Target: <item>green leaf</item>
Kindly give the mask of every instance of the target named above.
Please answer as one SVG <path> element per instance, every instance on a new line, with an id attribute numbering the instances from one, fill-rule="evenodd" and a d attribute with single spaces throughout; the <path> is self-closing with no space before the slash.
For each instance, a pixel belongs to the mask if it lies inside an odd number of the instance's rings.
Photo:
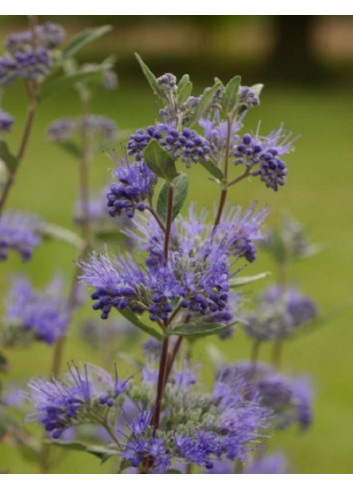
<path id="1" fill-rule="evenodd" d="M 63 51 L 62 55 L 62 59 L 66 60 L 70 58 L 74 55 L 87 44 L 94 41 L 108 32 L 112 30 L 112 26 L 107 25 L 96 28 L 90 28 L 86 29 L 80 33 L 67 45 Z"/>
<path id="2" fill-rule="evenodd" d="M 103 463 L 111 457 L 120 453 L 116 448 L 110 448 L 106 446 L 94 445 L 87 445 L 81 442 L 66 442 L 58 440 L 50 440 L 49 443 L 56 446 L 59 446 L 66 449 L 77 451 L 86 452 L 91 454 L 99 458 Z"/>
<path id="3" fill-rule="evenodd" d="M 170 183 L 178 174 L 175 164 L 174 160 L 170 154 L 155 140 L 152 140 L 145 149 L 143 153 L 144 155 L 144 160 L 148 166 L 156 175 L 169 181 Z"/>
<path id="4" fill-rule="evenodd" d="M 179 105 L 183 104 L 188 98 L 191 94 L 192 92 L 193 86 L 192 82 L 188 81 L 180 90 L 178 86 L 177 99 L 177 101 Z"/>
<path id="5" fill-rule="evenodd" d="M 204 161 L 200 160 L 200 164 L 210 173 L 219 180 L 223 180 L 224 176 L 223 173 L 220 168 L 217 167 L 212 161 L 208 160 Z"/>
<path id="6" fill-rule="evenodd" d="M 16 170 L 17 166 L 18 166 L 19 162 L 16 156 L 11 153 L 6 143 L 5 142 L 0 140 L 0 158 L 5 164 L 9 171 L 13 171 Z"/>
<path id="7" fill-rule="evenodd" d="M 60 141 L 56 143 L 56 144 L 68 153 L 76 158 L 79 158 L 81 155 L 81 151 L 78 145 L 70 141 Z"/>
<path id="8" fill-rule="evenodd" d="M 137 327 L 156 339 L 161 340 L 163 336 L 159 333 L 153 328 L 143 323 L 130 309 L 126 308 L 118 311 L 129 321 Z"/>
<path id="9" fill-rule="evenodd" d="M 172 220 L 178 215 L 182 208 L 187 196 L 188 188 L 188 176 L 184 173 L 182 173 L 173 180 L 174 193 L 173 194 L 173 207 Z M 160 218 L 165 222 L 167 218 L 168 196 L 168 192 L 169 186 L 165 181 L 160 190 L 157 201 L 157 212 Z"/>
<path id="10" fill-rule="evenodd" d="M 217 334 L 231 327 L 234 323 L 228 325 L 217 323 L 186 323 L 166 330 L 166 334 L 169 336 L 175 336 L 198 337 L 202 337 Z"/>
<path id="11" fill-rule="evenodd" d="M 179 470 L 174 468 L 169 468 L 171 469 L 168 469 L 166 473 L 169 474 L 181 474 L 183 473 Z"/>
<path id="12" fill-rule="evenodd" d="M 190 119 L 189 126 L 191 126 L 196 123 L 197 123 L 199 119 L 205 115 L 205 113 L 209 108 L 211 104 L 218 89 L 222 86 L 221 82 L 216 82 L 213 86 L 203 93 L 194 113 Z"/>
<path id="13" fill-rule="evenodd" d="M 264 272 L 259 274 L 251 276 L 246 276 L 233 279 L 230 282 L 230 286 L 231 288 L 235 288 L 241 286 L 260 280 L 267 277 L 271 275 L 271 273 L 269 272 Z"/>
<path id="14" fill-rule="evenodd" d="M 213 367 L 214 371 L 218 371 L 221 367 L 227 363 L 227 359 L 223 352 L 214 344 L 210 342 L 206 345 L 206 350 L 207 358 L 211 363 Z"/>
<path id="15" fill-rule="evenodd" d="M 88 70 L 64 75 L 47 84 L 44 84 L 39 94 L 39 99 L 43 100 L 55 94 L 64 89 L 72 87 L 78 83 L 87 82 L 93 82 L 91 81 L 99 82 L 102 78 L 104 70 L 103 66 L 94 66 Z"/>
<path id="16" fill-rule="evenodd" d="M 131 467 L 131 461 L 126 459 L 123 459 L 120 464 L 118 471 L 119 475 L 121 473 L 128 468 Z"/>
<path id="17" fill-rule="evenodd" d="M 44 223 L 39 226 L 38 230 L 40 234 L 44 237 L 48 239 L 52 239 L 65 242 L 75 246 L 78 250 L 82 250 L 84 246 L 83 240 L 76 234 L 70 230 L 60 226 L 49 223 Z"/>
<path id="18" fill-rule="evenodd" d="M 118 241 L 126 239 L 126 235 L 121 232 L 118 231 L 113 229 L 98 229 L 100 230 L 95 230 L 94 233 L 95 238 L 101 241 L 105 242 L 114 241 Z"/>
<path id="19" fill-rule="evenodd" d="M 165 102 L 165 98 L 164 93 L 159 84 L 155 76 L 141 58 L 138 53 L 134 53 L 139 63 L 143 73 L 145 76 L 153 91 L 155 95 L 159 97 Z"/>
<path id="20" fill-rule="evenodd" d="M 237 102 L 240 84 L 241 82 L 241 76 L 236 76 L 230 80 L 225 89 L 222 99 L 222 105 L 224 112 L 228 115 L 235 107 Z"/>
<path id="21" fill-rule="evenodd" d="M 178 94 L 182 89 L 183 91 L 184 86 L 190 81 L 190 78 L 188 74 L 184 74 L 179 81 L 178 86 Z"/>

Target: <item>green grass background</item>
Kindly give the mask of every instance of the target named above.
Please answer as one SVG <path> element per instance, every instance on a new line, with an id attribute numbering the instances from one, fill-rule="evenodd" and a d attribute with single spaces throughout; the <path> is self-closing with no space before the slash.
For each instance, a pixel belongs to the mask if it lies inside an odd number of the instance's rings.
<path id="1" fill-rule="evenodd" d="M 314 297 L 323 313 L 351 301 L 352 288 L 353 212 L 353 90 L 301 90 L 265 87 L 262 98 L 262 105 L 250 113 L 245 123 L 248 129 L 255 129 L 258 120 L 262 120 L 262 132 L 275 128 L 283 121 L 287 127 L 303 135 L 296 143 L 296 151 L 287 158 L 290 172 L 287 185 L 276 194 L 256 180 L 241 183 L 229 192 L 232 203 L 246 206 L 253 201 L 272 205 L 268 225 L 275 224 L 283 210 L 289 210 L 294 217 L 302 222 L 312 240 L 322 245 L 322 253 L 294 265 L 291 270 L 293 281 L 301 285 L 305 292 Z M 351 307 L 347 307 L 339 316 L 310 335 L 303 335 L 285 346 L 283 368 L 290 373 L 308 372 L 313 376 L 316 393 L 313 426 L 305 433 L 299 433 L 295 427 L 275 435 L 270 445 L 282 447 L 297 473 L 351 473 L 353 468 L 353 320 Z M 77 168 L 75 160 L 47 142 L 45 133 L 48 123 L 55 118 L 77 114 L 80 106 L 73 92 L 66 92 L 46 101 L 39 109 L 30 143 L 7 206 L 40 214 L 46 220 L 71 228 L 73 204 L 76 198 Z M 98 93 L 93 105 L 94 112 L 111 116 L 122 130 L 131 130 L 148 125 L 155 119 L 154 98 L 141 78 L 135 81 L 121 79 L 119 91 Z M 33 261 L 24 265 L 14 257 L 0 267 L 0 294 L 5 294 L 9 275 L 14 271 L 30 274 L 37 285 L 44 285 L 56 270 L 63 270 L 68 280 L 73 271 L 74 249 L 63 243 L 46 243 L 36 250 Z M 23 381 L 39 374 L 47 375 L 53 350 L 43 345 L 34 345 L 29 349 L 9 352 L 12 379 Z M 206 381 L 213 377 L 205 343 L 215 342 L 229 361 L 247 358 L 251 346 L 239 330 L 232 339 L 225 342 L 215 339 L 201 340 L 197 346 L 195 358 L 206 365 Z M 218 199 L 218 189 L 199 165 L 188 170 L 191 184 L 189 198 L 209 207 Z M 3 107 L 16 117 L 15 131 L 8 138 L 12 147 L 16 148 L 25 117 L 25 98 L 19 86 L 11 87 L 3 101 Z M 71 452 L 58 464 L 56 471 L 62 473 L 101 473 L 108 469 L 91 456 Z M 36 466 L 22 459 L 16 448 L 8 444 L 0 444 L 0 468 L 16 473 L 35 472 Z M 97 361 L 100 355 L 78 341 L 75 323 L 65 351 L 65 360 Z M 99 155 L 91 165 L 91 186 L 97 188 L 110 179 L 112 163 L 105 155 Z M 260 252 L 258 260 L 243 272 L 247 275 L 274 268 L 265 252 Z M 267 283 L 246 288 L 247 295 Z M 269 357 L 269 349 L 264 347 L 261 357 L 266 361 Z M 126 364 L 122 373 L 132 372 Z M 210 73 L 210 82 L 217 73 Z M 136 344 L 132 350 L 139 351 Z"/>

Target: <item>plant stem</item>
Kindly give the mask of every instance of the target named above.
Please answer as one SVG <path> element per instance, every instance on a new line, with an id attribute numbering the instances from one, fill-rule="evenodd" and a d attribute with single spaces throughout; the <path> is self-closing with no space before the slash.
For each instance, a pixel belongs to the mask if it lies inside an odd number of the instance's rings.
<path id="1" fill-rule="evenodd" d="M 82 144 L 79 170 L 80 186 L 80 206 L 82 214 L 82 236 L 88 248 L 91 248 L 91 231 L 89 211 L 89 179 L 88 174 L 89 152 L 89 100 L 89 96 L 83 93 L 82 98 Z"/>
<path id="2" fill-rule="evenodd" d="M 17 155 L 18 163 L 20 163 L 24 155 L 25 150 L 27 145 L 31 130 L 36 110 L 37 104 L 36 102 L 32 101 L 29 107 L 25 126 L 20 145 Z M 0 201 L 0 215 L 1 215 L 9 194 L 11 188 L 14 183 L 18 168 L 18 164 L 17 167 L 9 170 L 9 174 L 4 186 Z"/>
<path id="3" fill-rule="evenodd" d="M 107 432 L 120 449 L 122 449 L 122 447 L 117 437 L 114 432 L 113 428 L 110 426 L 108 422 L 104 422 L 106 423 L 102 423 L 102 425 Z"/>
<path id="4" fill-rule="evenodd" d="M 242 461 L 238 458 L 235 460 L 234 473 L 237 474 L 242 474 L 244 469 L 244 465 Z"/>
<path id="5" fill-rule="evenodd" d="M 151 420 L 151 424 L 153 427 L 153 434 L 158 429 L 161 409 L 161 405 L 165 386 L 166 376 L 168 365 L 169 336 L 165 334 L 162 341 L 162 348 L 160 357 L 158 377 L 156 398 L 154 415 Z M 168 194 L 168 202 L 166 226 L 165 230 L 164 251 L 165 264 L 167 266 L 170 235 L 172 222 L 173 202 L 173 184 L 170 184 Z M 164 322 L 165 329 L 167 329 L 169 325 L 169 320 Z"/>
<path id="6" fill-rule="evenodd" d="M 155 219 L 158 224 L 164 233 L 165 233 L 165 227 L 163 223 L 160 219 L 158 215 L 152 205 L 149 206 L 145 208 L 152 214 L 152 215 Z"/>
<path id="7" fill-rule="evenodd" d="M 281 360 L 283 348 L 283 340 L 281 339 L 276 339 L 273 345 L 272 356 L 272 362 L 274 366 L 278 369 L 280 369 L 281 364 Z"/>
<path id="8" fill-rule="evenodd" d="M 157 391 L 155 405 L 155 410 L 153 416 L 151 420 L 151 425 L 153 425 L 153 435 L 158 428 L 159 424 L 162 400 L 164 392 L 168 361 L 169 336 L 165 335 L 162 341 L 162 349 L 160 359 L 159 369 L 158 376 Z"/>
<path id="9" fill-rule="evenodd" d="M 232 180 L 228 183 L 228 187 L 230 187 L 239 182 L 245 178 L 249 176 L 250 172 L 250 168 L 247 168 L 244 172 L 244 173 Z"/>
<path id="10" fill-rule="evenodd" d="M 168 201 L 167 216 L 165 232 L 164 248 L 164 252 L 165 264 L 167 264 L 168 260 L 168 254 L 170 237 L 172 220 L 173 208 L 173 202 L 174 188 L 172 182 L 170 185 L 169 183 L 168 197 Z"/>
<path id="11" fill-rule="evenodd" d="M 183 336 L 179 336 L 177 341 L 174 346 L 169 360 L 167 369 L 166 374 L 165 383 L 166 383 L 168 379 L 170 374 L 176 357 L 179 351 L 181 344 L 183 340 Z"/>
<path id="12" fill-rule="evenodd" d="M 0 200 L 0 217 L 2 213 L 9 194 L 10 190 L 14 184 L 19 165 L 23 158 L 28 142 L 30 136 L 37 107 L 37 97 L 38 85 L 36 81 L 33 81 L 31 88 L 28 84 L 28 90 L 29 104 L 27 116 L 23 133 L 17 153 L 17 157 L 18 163 L 15 168 L 9 170 L 9 174 L 4 186 Z M 37 42 L 36 30 L 37 20 L 37 16 L 29 16 L 30 30 L 31 28 L 32 48 L 35 53 Z"/>
<path id="13" fill-rule="evenodd" d="M 227 182 L 229 165 L 230 148 L 231 138 L 231 132 L 232 124 L 228 116 L 227 123 L 227 134 L 226 145 L 224 165 L 224 176 L 225 182 Z M 227 194 L 227 186 L 223 187 L 221 192 L 220 197 L 218 208 L 214 224 L 213 232 L 220 222 L 226 200 Z"/>

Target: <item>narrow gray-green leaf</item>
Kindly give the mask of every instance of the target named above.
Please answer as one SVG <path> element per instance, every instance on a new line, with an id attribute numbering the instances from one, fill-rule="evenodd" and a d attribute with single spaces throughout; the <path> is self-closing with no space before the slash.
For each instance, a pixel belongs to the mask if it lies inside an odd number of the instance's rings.
<path id="1" fill-rule="evenodd" d="M 120 464 L 118 471 L 119 475 L 121 473 L 128 468 L 131 467 L 131 461 L 127 459 L 123 459 Z"/>
<path id="2" fill-rule="evenodd" d="M 264 272 L 259 274 L 251 276 L 247 276 L 231 279 L 230 284 L 230 288 L 234 288 L 248 284 L 265 278 L 271 275 L 271 273 L 269 272 Z"/>
<path id="3" fill-rule="evenodd" d="M 39 95 L 39 99 L 42 100 L 56 94 L 62 90 L 68 88 L 73 87 L 76 83 L 95 82 L 99 82 L 102 78 L 104 69 L 100 66 L 96 66 L 88 71 L 82 71 L 70 74 L 65 75 L 52 81 L 47 84 L 44 84 L 41 90 Z"/>
<path id="4" fill-rule="evenodd" d="M 103 462 L 112 456 L 119 454 L 118 450 L 114 448 L 110 448 L 106 446 L 94 445 L 87 445 L 81 442 L 66 442 L 58 440 L 50 440 L 50 444 L 71 450 L 84 452 L 89 453 L 99 458 Z"/>
<path id="5" fill-rule="evenodd" d="M 200 164 L 211 174 L 219 180 L 223 180 L 224 176 L 223 173 L 220 168 L 217 167 L 212 161 L 208 160 L 204 161 L 200 160 Z"/>
<path id="6" fill-rule="evenodd" d="M 233 110 L 236 105 L 241 81 L 241 76 L 236 76 L 230 80 L 225 89 L 222 99 L 222 106 L 225 113 L 227 115 Z"/>
<path id="7" fill-rule="evenodd" d="M 102 26 L 95 28 L 90 28 L 86 29 L 80 33 L 67 45 L 63 51 L 62 58 L 64 61 L 70 58 L 74 55 L 85 46 L 90 43 L 112 30 L 112 26 L 108 25 L 104 25 L 106 26 Z"/>
<path id="8" fill-rule="evenodd" d="M 54 224 L 48 223 L 44 223 L 39 225 L 38 231 L 42 236 L 46 238 L 65 242 L 70 244 L 74 246 L 79 250 L 83 250 L 84 243 L 82 239 L 76 234 L 70 230 L 60 226 Z"/>
<path id="9" fill-rule="evenodd" d="M 173 195 L 173 207 L 172 220 L 178 215 L 182 208 L 187 196 L 188 188 L 188 176 L 184 173 L 180 173 L 173 181 L 174 192 Z M 167 217 L 168 197 L 168 192 L 169 186 L 165 181 L 161 188 L 158 196 L 156 209 L 158 214 L 161 219 L 165 222 Z"/>
<path id="10" fill-rule="evenodd" d="M 156 339 L 160 340 L 162 339 L 162 335 L 156 331 L 156 330 L 149 326 L 145 324 L 129 309 L 125 308 L 125 309 L 120 310 L 120 313 L 129 321 L 137 327 Z"/>
<path id="11" fill-rule="evenodd" d="M 184 74 L 179 81 L 178 86 L 178 91 L 179 93 L 190 80 L 190 78 L 188 74 Z"/>
<path id="12" fill-rule="evenodd" d="M 203 93 L 199 102 L 198 103 L 196 108 L 189 122 L 190 127 L 191 126 L 198 122 L 199 119 L 204 116 L 206 112 L 209 108 L 211 104 L 218 89 L 222 86 L 221 82 L 216 82 L 213 86 Z"/>
<path id="13" fill-rule="evenodd" d="M 192 92 L 193 86 L 192 82 L 188 81 L 180 90 L 178 87 L 177 100 L 179 105 L 183 104 L 188 98 L 191 94 Z"/>
<path id="14" fill-rule="evenodd" d="M 135 55 L 145 76 L 153 91 L 155 95 L 159 97 L 163 100 L 165 101 L 165 98 L 164 93 L 159 84 L 155 76 L 145 63 L 144 63 L 142 59 L 137 52 Z"/>
<path id="15" fill-rule="evenodd" d="M 227 325 L 218 323 L 189 323 L 187 324 L 183 324 L 166 330 L 167 335 L 172 336 L 200 337 L 202 337 L 217 334 L 227 329 L 234 324 Z"/>
<path id="16" fill-rule="evenodd" d="M 0 158 L 5 164 L 8 170 L 11 171 L 16 170 L 17 166 L 18 166 L 19 162 L 17 158 L 14 154 L 12 154 L 7 145 L 4 141 L 0 140 Z"/>
<path id="17" fill-rule="evenodd" d="M 145 149 L 143 153 L 144 155 L 144 160 L 150 169 L 158 176 L 171 182 L 178 174 L 176 168 L 175 163 L 172 157 L 156 140 L 152 140 Z"/>

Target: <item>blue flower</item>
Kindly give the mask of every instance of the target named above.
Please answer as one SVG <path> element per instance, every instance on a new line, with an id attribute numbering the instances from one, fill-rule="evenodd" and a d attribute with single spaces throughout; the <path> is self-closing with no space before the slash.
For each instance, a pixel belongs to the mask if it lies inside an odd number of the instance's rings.
<path id="1" fill-rule="evenodd" d="M 254 176 L 259 176 L 266 186 L 277 191 L 279 186 L 284 186 L 288 172 L 285 163 L 279 158 L 292 150 L 293 141 L 290 141 L 291 133 L 285 134 L 281 126 L 279 129 L 271 132 L 268 136 L 262 137 L 255 135 L 245 134 L 242 139 L 242 142 L 236 146 L 233 154 L 235 158 L 234 164 L 237 165 L 243 164 L 249 169 L 249 173 Z"/>
<path id="2" fill-rule="evenodd" d="M 64 29 L 59 25 L 47 21 L 45 24 L 36 26 L 35 31 L 37 44 L 50 50 L 54 49 L 64 41 L 65 35 Z M 14 54 L 19 51 L 25 51 L 32 47 L 32 38 L 33 34 L 31 30 L 10 34 L 6 39 L 5 46 L 8 51 Z"/>
<path id="3" fill-rule="evenodd" d="M 111 119 L 104 116 L 92 114 L 86 117 L 70 118 L 63 118 L 53 121 L 49 126 L 47 132 L 50 141 L 54 142 L 63 142 L 71 140 L 77 135 L 81 136 L 83 131 L 83 127 L 85 127 L 89 133 L 90 145 L 93 141 L 99 146 L 111 144 L 117 139 L 117 128 L 115 122 Z"/>
<path id="4" fill-rule="evenodd" d="M 249 362 L 243 362 L 221 368 L 218 374 L 215 388 L 214 395 L 221 400 L 221 405 L 225 407 L 229 405 L 234 406 L 239 400 L 239 395 L 245 395 L 247 399 L 258 403 L 270 411 L 273 426 L 281 430 L 289 425 L 297 422 L 302 429 L 306 429 L 310 425 L 312 418 L 312 406 L 313 394 L 310 381 L 305 377 L 292 378 L 278 374 L 272 366 L 260 363 L 256 364 L 255 372 L 253 365 Z M 234 391 L 236 386 L 242 386 L 240 390 L 235 394 Z"/>
<path id="5" fill-rule="evenodd" d="M 69 373 L 64 381 L 60 381 L 54 378 L 50 381 L 40 378 L 29 382 L 29 399 L 35 408 L 35 417 L 52 437 L 59 438 L 67 428 L 84 423 L 104 423 L 107 413 L 106 409 L 112 407 L 110 401 L 102 402 L 103 396 L 108 395 L 113 401 L 126 390 L 128 380 L 121 381 L 116 373 L 114 379 L 104 370 L 94 366 L 85 365 L 81 368 L 77 368 L 74 364 L 70 366 Z"/>
<path id="6" fill-rule="evenodd" d="M 31 258 L 34 248 L 40 244 L 41 238 L 39 234 L 40 220 L 36 216 L 19 212 L 7 211 L 0 218 L 0 262 L 7 259 L 9 250 L 13 250 L 20 254 L 23 261 L 27 261 Z"/>
<path id="7" fill-rule="evenodd" d="M 0 108 L 0 134 L 11 131 L 14 120 L 12 116 L 5 112 Z"/>
<path id="8" fill-rule="evenodd" d="M 201 160 L 205 160 L 210 151 L 210 147 L 208 141 L 200 136 L 196 131 L 188 128 L 183 128 L 180 133 L 173 124 L 162 124 L 160 123 L 155 126 L 148 127 L 147 130 L 139 129 L 134 135 L 130 136 L 127 147 L 129 155 L 133 155 L 138 160 L 142 160 L 144 149 L 152 139 L 156 139 L 163 148 L 176 160 L 180 157 L 186 164 L 187 167 L 190 167 L 192 163 L 196 163 Z"/>
<path id="9" fill-rule="evenodd" d="M 244 330 L 250 336 L 260 341 L 268 341 L 276 339 L 286 338 L 294 333 L 298 327 L 305 325 L 317 317 L 318 313 L 318 309 L 312 299 L 302 294 L 295 287 L 285 288 L 276 285 L 269 288 L 257 298 L 257 306 L 255 311 L 247 315 Z"/>
<path id="10" fill-rule="evenodd" d="M 124 161 L 117 162 L 117 168 L 115 171 L 115 175 L 119 181 L 118 185 L 115 183 L 110 186 L 110 190 L 107 195 L 107 203 L 109 210 L 109 214 L 113 217 L 123 214 L 130 218 L 134 217 L 135 210 L 144 211 L 146 206 L 146 202 L 152 197 L 157 178 L 155 174 L 151 171 L 143 161 L 135 162 L 130 165 L 127 159 Z"/>
<path id="11" fill-rule="evenodd" d="M 35 338 L 48 344 L 53 344 L 57 338 L 65 336 L 68 327 L 69 317 L 67 310 L 66 297 L 62 295 L 62 283 L 60 279 L 56 278 L 45 288 L 43 292 L 39 293 L 34 290 L 30 281 L 25 278 L 20 277 L 13 280 L 6 302 L 6 308 L 4 316 L 4 320 L 9 322 L 13 325 L 9 330 L 9 335 L 14 327 L 14 333 L 19 328 L 23 330 L 32 332 Z"/>
<path id="12" fill-rule="evenodd" d="M 47 76 L 50 72 L 52 65 L 52 60 L 49 51 L 43 47 L 39 47 L 36 52 L 30 51 L 17 51 L 11 55 L 5 54 L 0 60 L 0 85 L 9 85 L 17 78 L 21 78 L 25 80 L 32 81 L 36 80 L 40 77 Z"/>

